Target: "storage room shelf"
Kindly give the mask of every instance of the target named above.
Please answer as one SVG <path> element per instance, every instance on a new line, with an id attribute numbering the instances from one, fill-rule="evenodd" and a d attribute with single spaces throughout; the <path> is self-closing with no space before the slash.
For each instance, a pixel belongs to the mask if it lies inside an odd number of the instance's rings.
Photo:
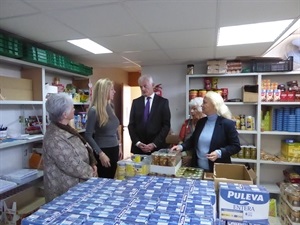
<path id="1" fill-rule="evenodd" d="M 10 100 L 0 100 L 0 105 L 42 105 L 43 103 L 43 101 L 26 101 Z"/>
<path id="2" fill-rule="evenodd" d="M 192 90 L 200 90 L 206 87 L 206 78 L 217 78 L 213 80 L 216 82 L 217 88 L 227 88 L 228 92 L 227 99 L 243 99 L 244 95 L 242 87 L 245 85 L 259 85 L 258 93 L 254 100 L 257 101 L 248 103 L 240 102 L 225 102 L 234 116 L 240 115 L 251 116 L 255 118 L 255 128 L 258 130 L 237 130 L 242 145 L 255 145 L 257 149 L 257 158 L 255 159 L 231 158 L 232 162 L 241 164 L 248 163 L 254 168 L 257 176 L 256 181 L 257 184 L 267 183 L 267 186 L 271 193 L 279 193 L 279 189 L 276 184 L 272 184 L 273 180 L 280 181 L 282 175 L 282 171 L 285 167 L 300 166 L 300 163 L 294 162 L 275 161 L 277 162 L 262 160 L 260 158 L 261 151 L 268 149 L 269 153 L 273 155 L 278 155 L 280 152 L 280 146 L 281 140 L 289 138 L 299 140 L 300 132 L 288 132 L 285 127 L 285 131 L 266 131 L 260 129 L 264 124 L 261 120 L 267 110 L 282 108 L 300 108 L 300 101 L 280 102 L 262 102 L 260 91 L 265 81 L 264 80 L 280 84 L 286 84 L 288 81 L 300 79 L 300 71 L 292 71 L 290 72 L 261 72 L 249 73 L 227 74 L 202 74 L 186 75 L 186 106 L 186 119 L 189 115 L 189 100 L 195 96 L 189 92 Z M 199 91 L 197 96 L 201 95 L 202 91 Z"/>
<path id="3" fill-rule="evenodd" d="M 236 158 L 231 158 L 231 161 L 235 163 L 257 163 L 257 160 L 250 159 Z"/>
<path id="4" fill-rule="evenodd" d="M 264 183 L 259 184 L 263 186 L 272 194 L 280 194 L 280 189 L 277 184 L 265 183 Z"/>
<path id="5" fill-rule="evenodd" d="M 239 134 L 257 134 L 257 130 L 237 130 Z"/>
<path id="6" fill-rule="evenodd" d="M 37 175 L 32 178 L 21 184 L 16 184 L 18 185 L 1 193 L 0 194 L 0 199 L 2 199 L 6 198 L 23 190 L 27 188 L 28 184 L 29 186 L 36 182 L 42 181 L 44 173 L 42 170 L 40 170 Z"/>
<path id="7" fill-rule="evenodd" d="M 264 105 L 267 106 L 277 106 L 275 105 L 282 106 L 294 106 L 292 105 L 299 106 L 300 104 L 300 102 L 261 102 L 261 105 L 264 106 Z"/>
<path id="8" fill-rule="evenodd" d="M 70 72 L 54 68 L 45 66 L 43 65 L 36 64 L 21 60 L 7 57 L 3 56 L 0 56 L 0 63 L 11 64 L 16 66 L 20 66 L 26 68 L 43 68 L 47 71 L 55 73 L 72 77 L 74 77 L 88 79 L 88 76 L 86 76 Z"/>
<path id="9" fill-rule="evenodd" d="M 258 76 L 259 73 L 237 73 L 235 74 L 199 74 L 189 75 L 185 75 L 190 79 L 195 78 L 212 77 L 239 77 L 244 76 L 242 77 L 253 76 Z"/>
<path id="10" fill-rule="evenodd" d="M 11 141 L 7 142 L 0 142 L 0 149 L 3 149 L 16 146 L 28 144 L 34 142 L 43 140 L 43 135 L 31 135 L 26 139 L 15 139 Z"/>
<path id="11" fill-rule="evenodd" d="M 278 131 L 265 131 L 261 132 L 261 135 L 290 135 L 288 136 L 293 135 L 291 136 L 296 135 L 300 135 L 300 132 L 294 132 Z"/>
<path id="12" fill-rule="evenodd" d="M 300 166 L 300 163 L 294 162 L 277 161 L 266 160 L 260 160 L 261 164 L 269 164 L 274 165 L 272 164 L 281 165 L 287 165 L 296 166 Z"/>

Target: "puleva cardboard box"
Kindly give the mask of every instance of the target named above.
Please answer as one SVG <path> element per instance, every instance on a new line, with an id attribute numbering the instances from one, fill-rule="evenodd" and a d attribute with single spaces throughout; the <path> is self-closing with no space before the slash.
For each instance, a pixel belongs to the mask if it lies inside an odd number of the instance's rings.
<path id="1" fill-rule="evenodd" d="M 218 190 L 219 182 L 233 183 L 246 184 L 254 184 L 254 181 L 256 177 L 255 173 L 252 169 L 248 170 L 245 165 L 241 164 L 237 164 L 219 163 L 215 163 L 214 166 L 214 174 L 213 174 L 215 185 L 216 190 Z"/>
<path id="2" fill-rule="evenodd" d="M 223 220 L 228 220 L 244 222 L 258 224 L 268 224 L 269 210 L 269 204 L 270 194 L 265 187 L 257 185 L 253 185 L 232 183 L 227 183 L 219 182 L 219 218 Z"/>

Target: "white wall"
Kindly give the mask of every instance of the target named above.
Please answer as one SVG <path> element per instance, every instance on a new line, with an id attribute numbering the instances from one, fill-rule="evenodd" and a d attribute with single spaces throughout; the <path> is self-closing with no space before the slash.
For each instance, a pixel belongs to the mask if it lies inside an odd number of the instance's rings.
<path id="1" fill-rule="evenodd" d="M 174 133 L 178 134 L 180 130 L 181 126 L 185 119 L 186 83 L 186 77 L 187 65 L 185 64 L 183 65 L 174 65 L 152 66 L 146 66 L 142 68 L 142 74 L 152 76 L 155 84 L 162 84 L 162 92 L 163 97 L 169 99 L 170 108 L 171 112 L 171 128 Z M 201 73 L 205 72 L 203 65 L 195 65 L 195 73 Z"/>

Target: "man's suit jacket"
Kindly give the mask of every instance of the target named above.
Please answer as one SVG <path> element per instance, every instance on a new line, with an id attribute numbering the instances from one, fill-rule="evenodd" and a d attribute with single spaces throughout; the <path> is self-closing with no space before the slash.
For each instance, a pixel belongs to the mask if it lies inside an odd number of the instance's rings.
<path id="1" fill-rule="evenodd" d="M 236 130 L 234 121 L 230 120 L 220 116 L 218 116 L 213 133 L 212 138 L 209 149 L 209 154 L 215 150 L 220 149 L 222 153 L 221 159 L 220 157 L 214 162 L 208 160 L 209 164 L 210 171 L 213 171 L 213 167 L 214 163 L 231 163 L 231 156 L 239 152 L 241 148 L 240 143 L 238 136 L 238 132 Z M 200 135 L 204 127 L 208 117 L 204 117 L 197 122 L 195 129 L 191 137 L 182 144 L 184 150 L 189 150 L 189 149 L 193 150 L 192 166 L 198 167 L 197 162 L 197 156 L 196 149 Z"/>
<path id="2" fill-rule="evenodd" d="M 130 113 L 129 125 L 128 126 L 129 132 L 132 142 L 131 152 L 135 154 L 145 154 L 142 150 L 135 146 L 138 141 L 139 141 L 145 144 L 153 143 L 157 146 L 156 150 L 167 147 L 165 140 L 170 130 L 170 123 L 171 115 L 169 107 L 169 101 L 162 97 L 155 94 L 153 99 L 151 108 L 147 124 L 145 125 L 143 121 L 143 117 L 145 105 L 144 96 L 134 99 L 132 105 Z"/>

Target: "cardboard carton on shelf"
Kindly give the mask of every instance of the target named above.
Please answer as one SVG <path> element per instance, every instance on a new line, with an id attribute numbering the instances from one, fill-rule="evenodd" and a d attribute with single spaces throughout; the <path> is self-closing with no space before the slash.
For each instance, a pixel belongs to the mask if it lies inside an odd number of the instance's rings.
<path id="1" fill-rule="evenodd" d="M 258 85 L 244 85 L 242 88 L 243 103 L 244 102 L 258 102 Z"/>
<path id="2" fill-rule="evenodd" d="M 29 79 L 17 78 L 10 77 L 0 76 L 0 90 L 2 98 L 6 100 L 26 100 L 30 101 L 33 100 L 33 87 L 32 80 Z"/>

